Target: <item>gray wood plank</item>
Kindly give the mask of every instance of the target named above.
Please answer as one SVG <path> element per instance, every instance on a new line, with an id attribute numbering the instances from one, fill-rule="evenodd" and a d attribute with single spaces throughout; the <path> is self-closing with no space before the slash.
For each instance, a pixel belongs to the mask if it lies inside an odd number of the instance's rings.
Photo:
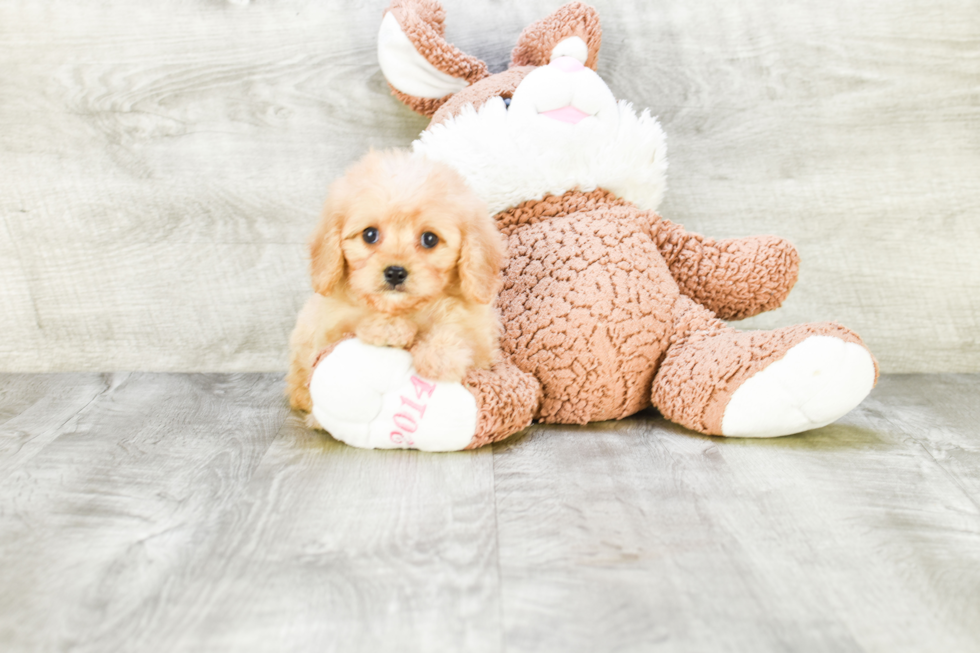
<path id="1" fill-rule="evenodd" d="M 42 432 L 45 446 L 35 445 L 31 455 L 0 458 L 0 543 L 0 649 L 7 651 L 458 651 L 499 651 L 501 634 L 491 450 L 450 455 L 359 451 L 305 428 L 296 416 L 289 418 L 279 375 L 216 375 L 119 374 L 106 376 L 78 375 L 9 375 L 0 379 L 0 414 L 10 417 L 0 428 L 0 443 L 24 433 Z"/>
<path id="2" fill-rule="evenodd" d="M 0 213 L 3 219 L 0 241 L 0 306 L 6 339 L 0 341 L 0 359 L 7 370 L 150 369 L 241 371 L 284 368 L 287 336 L 308 288 L 304 245 L 330 179 L 371 144 L 400 129 L 375 125 L 378 119 L 400 110 L 396 103 L 377 113 L 363 110 L 372 98 L 388 99 L 372 54 L 378 7 L 296 2 L 242 6 L 220 3 L 178 2 L 151 7 L 115 1 L 86 6 L 56 0 L 45 5 L 0 7 L 0 57 L 5 63 L 5 84 L 0 95 L 0 165 Z"/>
<path id="3" fill-rule="evenodd" d="M 110 388 L 110 379 L 105 375 L 93 374 L 51 374 L 47 375 L 9 374 L 0 374 L 0 479 L 16 468 L 21 467 L 31 458 L 70 427 L 71 422 L 77 421 L 79 415 Z"/>
<path id="4" fill-rule="evenodd" d="M 453 454 L 357 450 L 308 430 L 292 417 L 258 468 L 242 500 L 226 513 L 213 546 L 200 552 L 193 565 L 184 571 L 168 604 L 145 620 L 137 645 L 177 651 L 420 651 L 499 651 L 501 634 L 491 450 Z"/>
<path id="5" fill-rule="evenodd" d="M 972 651 L 980 644 L 980 467 L 976 464 L 978 375 L 885 376 L 870 398 L 841 422 L 807 435 L 765 441 L 729 440 L 693 435 L 651 414 L 579 428 L 540 427 L 492 449 L 448 455 L 355 450 L 307 429 L 286 410 L 279 375 L 64 374 L 0 376 L 0 443 L 26 438 L 26 446 L 6 447 L 0 484 L 0 648 L 6 651 L 459 651 L 697 650 Z"/>
<path id="6" fill-rule="evenodd" d="M 918 375 L 889 375 L 882 378 L 881 387 L 868 401 L 864 412 L 872 428 L 900 433 L 911 442 L 917 443 L 948 473 L 952 482 L 971 498 L 980 511 L 980 392 L 975 375 L 941 374 L 925 377 Z"/>
<path id="7" fill-rule="evenodd" d="M 506 650 L 511 651 L 590 651 L 599 650 L 868 651 L 975 650 L 980 644 L 980 508 L 963 486 L 980 478 L 980 471 L 965 460 L 956 471 L 966 479 L 958 482 L 912 435 L 929 415 L 938 423 L 943 406 L 926 395 L 944 393 L 929 376 L 883 383 L 868 401 L 837 424 L 810 434 L 766 441 L 728 440 L 696 436 L 653 415 L 583 428 L 540 427 L 494 452 Z M 975 426 L 962 407 L 947 422 L 951 443 L 975 440 Z M 973 375 L 959 381 L 976 392 L 978 379 Z M 934 431 L 936 447 L 948 431 Z M 911 406 L 902 400 L 911 395 L 920 399 Z M 933 388 L 918 394 L 913 387 Z"/>
<path id="8" fill-rule="evenodd" d="M 16 421 L 36 421 L 42 432 L 55 434 L 29 458 L 20 457 L 0 480 L 0 635 L 0 648 L 6 651 L 131 650 L 126 643 L 142 632 L 144 615 L 166 601 L 172 579 L 216 535 L 215 526 L 224 509 L 240 495 L 288 412 L 279 375 L 232 376 L 117 374 L 104 378 L 99 394 L 68 422 L 61 419 L 70 410 L 42 410 L 78 393 L 69 387 L 72 377 L 81 390 L 94 384 L 88 375 L 66 375 L 55 380 L 41 379 L 50 394 L 2 425 L 6 436 Z M 22 422 L 17 430 L 31 430 Z"/>
<path id="9" fill-rule="evenodd" d="M 384 0 L 365 2 L 284 0 L 275 3 L 186 0 L 156 3 L 39 1 L 0 3 L 0 317 L 0 369 L 10 371 L 144 370 L 253 371 L 284 369 L 287 334 L 308 291 L 304 245 L 330 180 L 366 148 L 407 145 L 426 123 L 391 98 L 375 63 L 375 37 Z M 777 233 L 796 241 L 804 258 L 800 282 L 784 308 L 746 324 L 754 329 L 821 319 L 840 320 L 863 334 L 887 371 L 980 371 L 980 353 L 973 336 L 980 328 L 980 221 L 980 89 L 975 82 L 980 53 L 980 13 L 975 0 L 789 4 L 766 0 L 645 3 L 595 0 L 605 29 L 599 69 L 617 95 L 659 114 L 669 138 L 671 168 L 664 216 L 712 236 Z M 448 38 L 501 70 L 521 28 L 558 7 L 559 0 L 483 3 L 446 0 Z"/>

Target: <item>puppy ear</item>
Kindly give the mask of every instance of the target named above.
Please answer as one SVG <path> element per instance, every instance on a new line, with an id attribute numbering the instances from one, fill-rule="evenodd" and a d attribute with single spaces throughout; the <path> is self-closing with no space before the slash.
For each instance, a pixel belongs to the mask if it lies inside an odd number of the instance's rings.
<path id="1" fill-rule="evenodd" d="M 346 262 L 342 250 L 342 231 L 345 217 L 334 200 L 328 199 L 322 214 L 321 219 L 310 240 L 311 268 L 312 284 L 315 292 L 325 296 L 331 294 L 344 275 Z"/>
<path id="2" fill-rule="evenodd" d="M 483 212 L 471 221 L 463 235 L 458 268 L 462 294 L 471 301 L 483 304 L 488 304 L 494 301 L 501 284 L 501 270 L 505 257 L 505 247 L 503 239 L 492 219 L 488 219 Z"/>

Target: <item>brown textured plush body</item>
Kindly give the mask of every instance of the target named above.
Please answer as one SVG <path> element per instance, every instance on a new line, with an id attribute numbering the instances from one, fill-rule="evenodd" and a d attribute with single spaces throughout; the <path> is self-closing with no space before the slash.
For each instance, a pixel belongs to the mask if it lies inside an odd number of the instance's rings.
<path id="1" fill-rule="evenodd" d="M 416 369 L 426 378 L 458 382 L 469 368 L 489 368 L 497 352 L 500 323 L 491 304 L 497 290 L 504 246 L 484 207 L 457 173 L 445 166 L 398 151 L 368 154 L 332 186 L 323 215 L 311 241 L 311 270 L 315 293 L 301 311 L 292 335 L 287 389 L 292 407 L 308 411 L 311 407 L 307 383 L 318 352 L 351 334 L 368 344 L 411 349 Z"/>
<path id="2" fill-rule="evenodd" d="M 673 421 L 702 433 L 721 434 L 724 409 L 735 390 L 746 380 L 810 336 L 831 336 L 847 342 L 862 343 L 855 333 L 835 323 L 811 323 L 771 331 L 739 332 L 720 320 L 748 317 L 780 305 L 796 282 L 799 259 L 794 246 L 779 237 L 759 236 L 718 241 L 691 233 L 651 212 L 641 210 L 601 189 L 588 193 L 575 191 L 530 202 L 496 215 L 498 226 L 508 237 L 509 258 L 498 303 L 504 326 L 501 348 L 506 360 L 488 373 L 466 376 L 485 407 L 472 448 L 500 439 L 531 420 L 558 423 L 578 423 L 623 418 L 652 405 Z"/>
<path id="3" fill-rule="evenodd" d="M 643 211 L 600 189 L 587 194 L 575 191 L 525 204 L 497 215 L 498 226 L 508 235 L 510 256 L 499 301 L 505 329 L 501 349 L 521 370 L 533 375 L 543 386 L 543 400 L 536 417 L 548 422 L 578 423 L 626 417 L 650 405 L 654 379 L 669 348 L 695 326 L 720 331 L 728 329 L 708 309 L 693 302 L 691 296 L 730 319 L 752 315 L 782 302 L 795 282 L 798 257 L 791 244 L 775 237 L 759 237 L 717 242 L 686 231 L 651 212 Z"/>

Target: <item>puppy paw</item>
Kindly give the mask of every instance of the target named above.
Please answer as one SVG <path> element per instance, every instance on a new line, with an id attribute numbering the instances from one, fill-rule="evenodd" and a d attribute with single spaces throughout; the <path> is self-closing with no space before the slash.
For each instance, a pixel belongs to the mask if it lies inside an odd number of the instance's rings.
<path id="1" fill-rule="evenodd" d="M 461 381 L 467 370 L 473 366 L 473 356 L 470 350 L 463 348 L 443 348 L 431 343 L 421 342 L 412 349 L 413 362 L 419 374 L 423 377 L 440 381 L 457 383 Z"/>
<path id="2" fill-rule="evenodd" d="M 376 315 L 363 320 L 358 326 L 355 334 L 363 343 L 380 347 L 395 347 L 405 349 L 411 345 L 417 335 L 417 328 L 415 324 L 405 318 L 382 315 Z"/>
<path id="3" fill-rule="evenodd" d="M 461 384 L 434 381 L 421 376 L 412 365 L 412 356 L 405 350 L 367 345 L 356 338 L 341 343 L 318 364 L 312 375 L 310 389 L 313 404 L 312 415 L 316 422 L 337 439 L 352 446 L 363 448 L 409 448 L 427 451 L 454 451 L 463 449 L 471 442 L 476 431 L 477 409 L 475 397 Z"/>

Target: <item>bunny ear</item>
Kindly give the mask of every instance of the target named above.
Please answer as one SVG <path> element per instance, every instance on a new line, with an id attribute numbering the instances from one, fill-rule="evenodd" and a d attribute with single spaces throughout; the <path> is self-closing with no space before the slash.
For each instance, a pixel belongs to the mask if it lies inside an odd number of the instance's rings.
<path id="1" fill-rule="evenodd" d="M 597 11 L 592 7 L 580 2 L 572 2 L 565 5 L 546 18 L 527 27 L 522 33 L 512 54 L 511 67 L 522 66 L 543 66 L 549 64 L 552 59 L 562 56 L 571 56 L 592 70 L 596 70 L 598 53 L 601 43 L 601 29 Z"/>
<path id="2" fill-rule="evenodd" d="M 436 0 L 393 0 L 383 18 L 378 41 L 378 59 L 383 73 L 392 89 L 393 94 L 418 113 L 430 116 L 453 94 L 489 75 L 487 65 L 475 57 L 467 55 L 445 40 L 444 10 Z"/>

